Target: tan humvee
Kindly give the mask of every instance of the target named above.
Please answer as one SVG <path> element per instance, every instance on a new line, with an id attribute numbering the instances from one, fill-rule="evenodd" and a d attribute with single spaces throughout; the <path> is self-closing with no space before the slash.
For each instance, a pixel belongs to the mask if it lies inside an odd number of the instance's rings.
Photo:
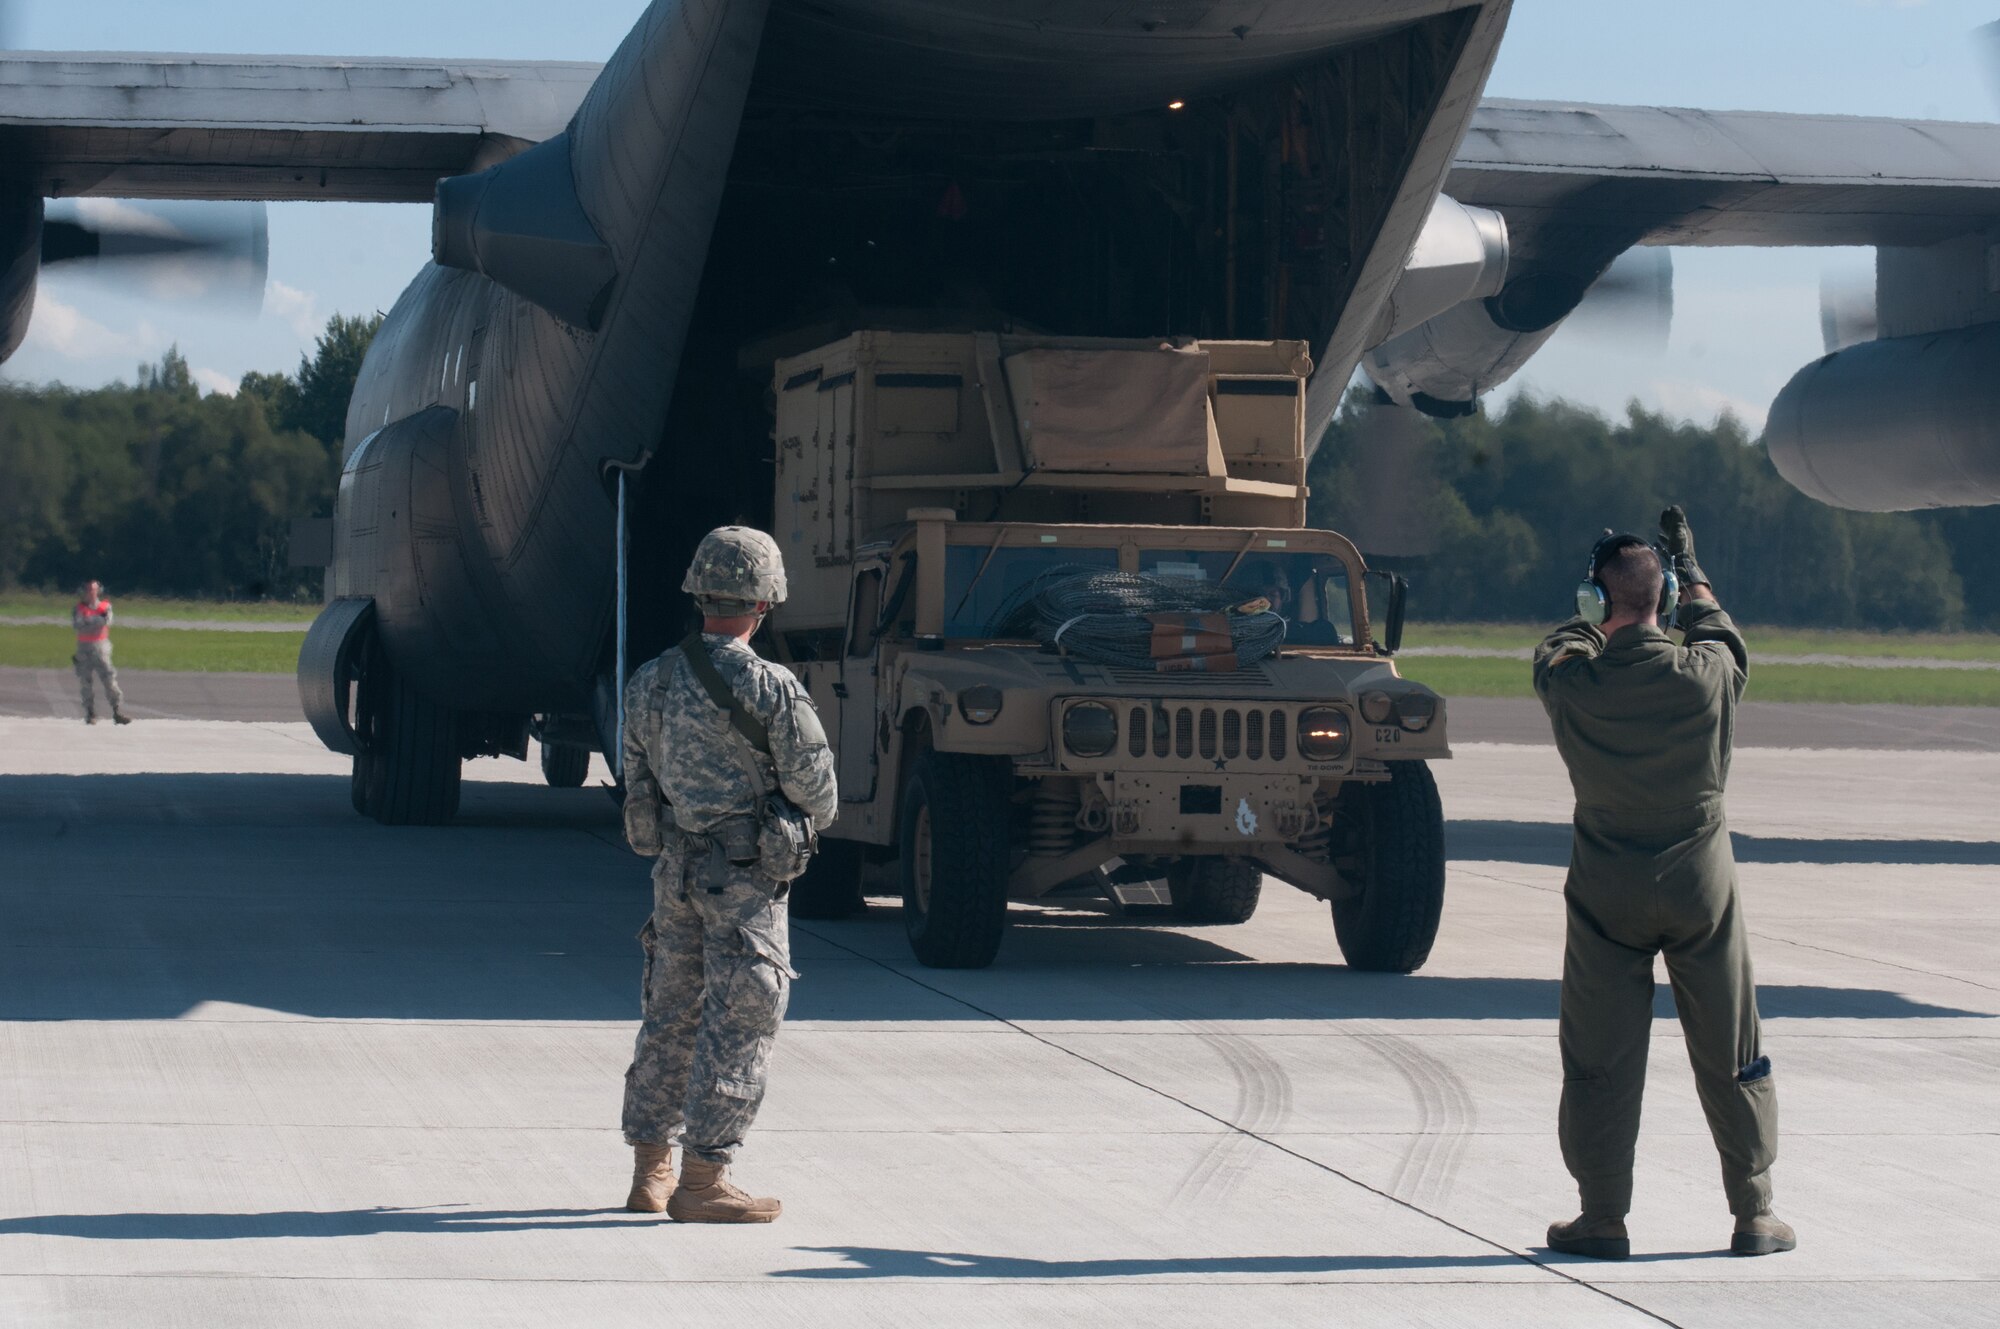
<path id="1" fill-rule="evenodd" d="M 801 917 L 836 917 L 858 908 L 871 870 L 894 864 L 913 951 L 930 966 L 985 966 L 997 952 L 1009 901 L 1087 892 L 1127 905 L 1163 879 L 1173 909 L 1185 922 L 1238 923 L 1250 917 L 1266 873 L 1331 902 L 1340 948 L 1354 967 L 1409 972 L 1425 960 L 1438 924 L 1443 888 L 1442 819 L 1426 760 L 1448 756 L 1442 700 L 1398 675 L 1388 654 L 1399 631 L 1401 583 L 1391 578 L 1389 645 L 1378 648 L 1361 556 L 1344 536 L 1304 528 L 1303 384 L 1311 365 L 1302 343 L 1128 341 L 864 332 L 776 365 L 777 536 L 786 553 L 792 597 L 771 616 L 777 651 L 807 683 L 837 750 L 843 812 L 792 899 Z M 1246 667 L 1166 653 L 1151 667 L 1106 664 L 1021 633 L 1019 606 L 1041 576 L 1072 568 L 1189 578 L 1267 601 L 1288 621 L 1281 650 Z"/>

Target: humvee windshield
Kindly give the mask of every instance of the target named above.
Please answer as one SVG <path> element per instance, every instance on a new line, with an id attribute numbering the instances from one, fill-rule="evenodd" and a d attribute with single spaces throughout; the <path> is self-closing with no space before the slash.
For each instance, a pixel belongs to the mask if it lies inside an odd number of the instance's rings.
<path id="1" fill-rule="evenodd" d="M 1069 566 L 1079 571 L 1117 570 L 1119 558 L 1116 548 L 1096 548 L 1067 545 L 1043 547 L 1001 547 L 990 550 L 986 546 L 954 545 L 946 549 L 944 612 L 944 635 L 948 638 L 982 638 L 996 636 L 1002 619 L 1018 606 L 1023 588 L 1038 577 Z"/>
<path id="2" fill-rule="evenodd" d="M 1140 549 L 1137 570 L 1155 575 L 1211 582 L 1242 590 L 1245 601 L 1262 596 L 1287 622 L 1286 643 L 1303 646 L 1339 646 L 1354 641 L 1347 564 L 1332 552 L 1261 550 L 1245 554 L 1234 549 Z M 949 545 L 945 557 L 944 636 L 960 640 L 997 637 L 1035 580 L 1052 572 L 1114 570 L 1120 565 L 1117 548 L 1068 545 L 991 547 L 983 544 Z"/>
<path id="3" fill-rule="evenodd" d="M 1351 642 L 1353 625 L 1345 562 L 1327 551 L 1287 553 L 1265 550 L 1239 557 L 1234 550 L 1141 550 L 1139 567 L 1142 572 L 1202 581 L 1220 581 L 1226 586 L 1243 590 L 1246 599 L 1261 597 L 1270 601 L 1272 609 L 1287 620 L 1286 643 L 1294 645 L 1342 645 Z"/>

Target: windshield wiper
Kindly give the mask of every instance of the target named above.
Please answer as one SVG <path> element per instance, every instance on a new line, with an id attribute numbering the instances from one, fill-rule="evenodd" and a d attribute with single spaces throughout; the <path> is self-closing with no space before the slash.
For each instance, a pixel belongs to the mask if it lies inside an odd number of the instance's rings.
<path id="1" fill-rule="evenodd" d="M 997 530 L 985 555 L 967 586 L 960 600 L 954 608 L 950 617 L 955 622 L 962 613 L 971 596 L 988 569 L 1004 539 L 1007 528 L 1002 527 Z"/>

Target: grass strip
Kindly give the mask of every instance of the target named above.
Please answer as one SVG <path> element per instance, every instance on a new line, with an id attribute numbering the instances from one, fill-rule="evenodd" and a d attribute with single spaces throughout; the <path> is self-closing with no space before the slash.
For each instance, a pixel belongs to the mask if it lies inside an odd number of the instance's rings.
<path id="1" fill-rule="evenodd" d="M 1743 626 L 1754 654 L 1825 654 L 1864 657 L 2000 661 L 2000 633 L 1894 633 Z M 1405 627 L 1404 646 L 1450 646 L 1528 651 L 1543 638 L 1554 624 L 1504 623 L 1411 623 Z"/>
<path id="2" fill-rule="evenodd" d="M 2000 706 L 2000 672 L 1903 668 L 1892 669 L 1822 665 L 1758 665 L 1753 657 L 1747 700 L 1776 702 L 1877 703 L 1934 706 Z M 1478 658 L 1427 657 L 1398 659 L 1398 671 L 1450 697 L 1504 697 L 1533 695 L 1530 667 L 1526 661 Z"/>
<path id="3" fill-rule="evenodd" d="M 234 632 L 223 630 L 113 629 L 113 663 L 119 670 L 294 673 L 305 632 Z M 75 647 L 74 632 L 62 626 L 0 626 L 0 666 L 70 670 Z"/>
<path id="4" fill-rule="evenodd" d="M 131 617 L 231 622 L 308 623 L 315 617 L 321 606 L 311 601 L 222 601 L 113 595 L 109 596 L 119 617 Z M 0 594 L 0 616 L 68 618 L 75 601 L 75 595 L 16 591 Z"/>

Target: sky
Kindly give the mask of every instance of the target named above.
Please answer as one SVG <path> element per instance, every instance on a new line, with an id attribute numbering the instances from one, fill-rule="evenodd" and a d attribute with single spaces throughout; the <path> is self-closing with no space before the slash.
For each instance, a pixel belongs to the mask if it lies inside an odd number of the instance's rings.
<path id="1" fill-rule="evenodd" d="M 2000 18 L 2000 0 L 1518 0 L 1487 94 L 1498 97 L 1970 120 L 2000 119 L 2000 99 L 1969 33 Z M 228 392 L 246 370 L 291 371 L 330 314 L 386 310 L 429 255 L 429 209 L 421 205 L 272 204 L 269 278 L 260 315 L 206 309 L 169 290 L 45 272 L 28 340 L 0 377 L 88 386 L 133 377 L 136 366 L 178 343 L 201 385 Z M 0 40 L 22 49 L 194 51 L 277 54 L 603 60 L 644 7 L 643 0 L 598 0 L 566 5 L 537 0 L 355 0 L 309 5 L 230 0 L 165 5 L 156 0 L 0 0 Z M 1676 249 L 1674 326 L 1664 351 L 1621 344 L 1581 330 L 1560 332 L 1507 390 L 1566 397 L 1618 414 L 1631 399 L 1676 416 L 1706 421 L 1729 409 L 1755 428 L 1790 374 L 1821 354 L 1817 289 L 1824 269 L 1868 270 L 1868 251 Z"/>

